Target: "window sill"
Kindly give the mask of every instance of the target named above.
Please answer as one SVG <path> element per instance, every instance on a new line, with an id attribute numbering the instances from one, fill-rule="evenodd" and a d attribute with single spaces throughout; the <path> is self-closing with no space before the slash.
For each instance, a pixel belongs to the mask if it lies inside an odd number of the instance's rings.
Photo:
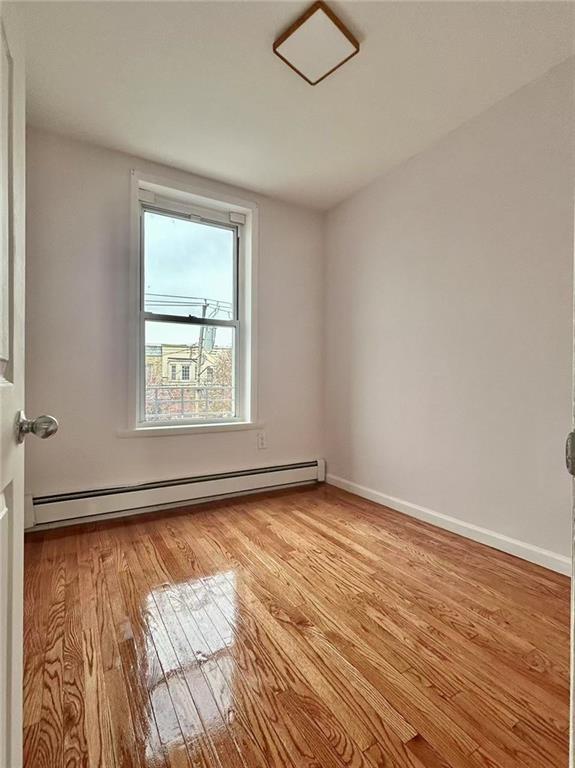
<path id="1" fill-rule="evenodd" d="M 159 437 L 188 435 L 196 435 L 202 433 L 210 433 L 254 430 L 262 428 L 262 424 L 254 422 L 231 422 L 227 423 L 197 424 L 190 424 L 167 426 L 134 427 L 129 429 L 118 430 L 117 436 L 122 438 Z"/>

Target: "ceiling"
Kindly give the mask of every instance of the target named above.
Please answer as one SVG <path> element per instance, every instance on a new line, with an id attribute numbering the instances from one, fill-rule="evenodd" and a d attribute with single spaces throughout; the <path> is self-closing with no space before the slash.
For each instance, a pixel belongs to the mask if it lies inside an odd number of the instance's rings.
<path id="1" fill-rule="evenodd" d="M 272 53 L 273 41 L 309 4 L 297 2 L 61 2 L 17 3 L 24 20 L 27 49 L 29 120 L 32 124 L 308 206 L 326 210 L 386 170 L 431 145 L 437 139 L 573 54 L 573 3 L 558 2 L 505 2 L 340 2 L 331 4 L 362 43 L 360 53 L 319 85 L 311 87 Z"/>

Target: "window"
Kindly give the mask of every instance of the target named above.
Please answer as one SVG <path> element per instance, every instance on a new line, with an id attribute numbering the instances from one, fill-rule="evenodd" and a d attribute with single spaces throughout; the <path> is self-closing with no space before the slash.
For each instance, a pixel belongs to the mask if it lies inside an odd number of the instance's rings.
<path id="1" fill-rule="evenodd" d="M 139 325 L 138 386 L 136 426 L 143 427 L 238 423 L 249 425 L 253 412 L 252 341 L 253 334 L 251 230 L 255 209 L 245 208 L 246 214 L 217 201 L 205 201 L 192 193 L 186 194 L 150 183 L 154 191 L 140 184 L 138 190 L 140 291 L 139 296 Z M 214 208 L 205 206 L 204 202 L 214 202 Z"/>

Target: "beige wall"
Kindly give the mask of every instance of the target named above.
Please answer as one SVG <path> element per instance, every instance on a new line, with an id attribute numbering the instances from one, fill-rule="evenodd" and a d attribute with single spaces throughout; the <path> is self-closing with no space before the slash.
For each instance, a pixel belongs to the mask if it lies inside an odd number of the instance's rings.
<path id="1" fill-rule="evenodd" d="M 128 298 L 128 266 L 130 219 L 130 172 L 132 168 L 193 184 L 194 177 L 131 157 L 32 129 L 28 134 L 27 409 L 29 414 L 51 413 L 60 420 L 60 433 L 49 442 L 27 442 L 27 490 L 36 495 L 310 459 L 323 455 L 321 430 L 322 400 L 322 217 L 316 213 L 239 190 L 240 196 L 259 202 L 260 224 L 258 319 L 259 323 L 258 371 L 259 415 L 264 424 L 269 448 L 258 451 L 254 431 L 167 437 L 118 438 L 116 431 L 127 424 Z M 238 191 L 210 183 L 226 192 Z"/>
<path id="2" fill-rule="evenodd" d="M 566 63 L 503 101 L 331 211 L 327 226 L 327 284 L 326 447 L 329 473 L 383 494 L 563 555 L 570 552 L 570 485 L 563 461 L 563 443 L 571 421 L 572 288 L 573 237 L 573 67 Z"/>

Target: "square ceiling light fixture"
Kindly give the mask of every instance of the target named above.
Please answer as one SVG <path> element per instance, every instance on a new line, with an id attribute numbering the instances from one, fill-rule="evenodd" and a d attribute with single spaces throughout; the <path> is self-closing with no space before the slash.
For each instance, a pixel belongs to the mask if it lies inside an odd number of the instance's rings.
<path id="1" fill-rule="evenodd" d="M 273 50 L 281 59 L 311 85 L 317 84 L 358 53 L 360 46 L 358 41 L 331 9 L 323 1 L 318 0 L 301 16 L 274 42 Z"/>

